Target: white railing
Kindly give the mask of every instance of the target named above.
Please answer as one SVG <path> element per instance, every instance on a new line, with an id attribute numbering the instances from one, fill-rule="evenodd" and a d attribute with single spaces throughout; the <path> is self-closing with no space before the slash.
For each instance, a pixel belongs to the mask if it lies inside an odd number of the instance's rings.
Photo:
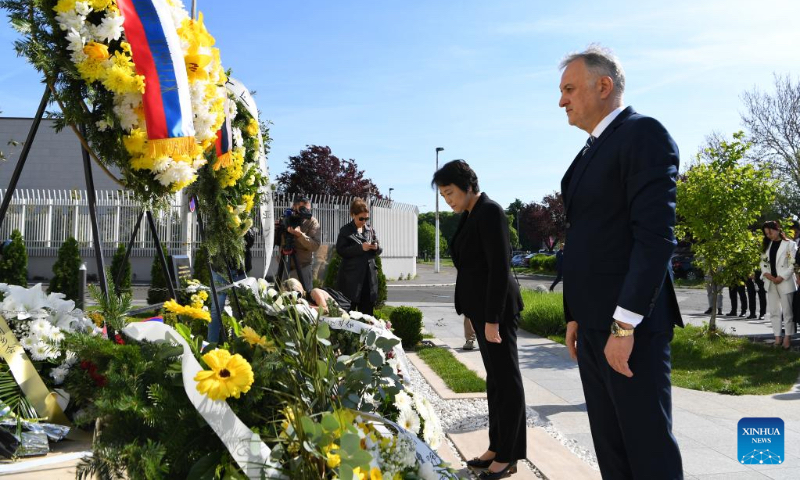
<path id="1" fill-rule="evenodd" d="M 56 257 L 58 249 L 68 237 L 73 237 L 78 240 L 83 256 L 89 256 L 94 251 L 86 190 L 16 190 L 0 230 L 0 240 L 8 238 L 15 228 L 22 233 L 30 257 Z M 417 253 L 416 227 L 418 211 L 417 206 L 384 200 L 374 200 L 370 216 L 384 250 L 383 257 L 414 257 Z M 110 266 L 110 257 L 120 243 L 127 245 L 142 208 L 128 191 L 97 191 L 97 216 L 104 252 Z M 155 215 L 159 238 L 171 253 L 193 252 L 200 239 L 195 219 L 183 204 L 181 197 L 177 195 L 166 210 Z M 322 242 L 328 245 L 335 244 L 339 229 L 350 220 L 349 209 L 351 197 L 311 196 L 312 211 L 321 224 Z M 145 218 L 140 226 L 131 255 L 135 257 L 154 256 L 154 244 Z M 274 218 L 278 220 L 291 205 L 291 197 L 275 194 L 273 198 Z M 257 229 L 257 240 L 252 251 L 254 257 L 262 259 L 269 250 L 260 239 L 261 229 Z M 0 200 L 5 194 L 5 190 L 0 190 Z"/>

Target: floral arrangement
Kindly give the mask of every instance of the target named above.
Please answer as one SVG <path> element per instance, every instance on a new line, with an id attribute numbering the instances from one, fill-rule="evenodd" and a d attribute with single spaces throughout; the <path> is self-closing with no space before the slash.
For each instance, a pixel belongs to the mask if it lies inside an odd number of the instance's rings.
<path id="1" fill-rule="evenodd" d="M 76 309 L 73 301 L 65 299 L 65 295 L 58 293 L 45 294 L 40 284 L 28 288 L 14 285 L 0 284 L 0 293 L 4 294 L 0 307 L 0 313 L 6 320 L 21 345 L 35 364 L 45 380 L 51 380 L 54 385 L 61 385 L 72 367 L 78 362 L 74 353 L 63 347 L 67 335 L 77 333 L 89 335 L 99 335 L 102 331 L 93 321 L 86 317 L 80 309 Z"/>
<path id="2" fill-rule="evenodd" d="M 159 148 L 148 139 L 143 103 L 146 82 L 134 63 L 130 41 L 123 25 L 124 19 L 116 0 L 45 0 L 41 2 L 7 0 L 0 3 L 9 13 L 12 24 L 24 37 L 15 43 L 16 51 L 42 73 L 62 111 L 56 127 L 71 126 L 98 163 L 106 167 L 115 166 L 122 172 L 124 185 L 144 201 L 156 202 L 192 183 L 197 177 L 199 169 L 207 163 L 206 153 L 212 149 L 218 128 L 223 124 L 226 75 L 222 67 L 218 49 L 214 48 L 214 39 L 205 28 L 202 15 L 196 20 L 191 19 L 180 0 L 168 0 L 166 4 L 179 39 L 187 74 L 194 136 L 180 149 L 167 151 Z M 85 135 L 79 132 L 77 125 L 85 125 Z"/>
<path id="3" fill-rule="evenodd" d="M 291 478 L 362 479 L 435 479 L 456 477 L 431 454 L 419 455 L 423 440 L 434 447 L 441 440 L 441 427 L 428 401 L 404 388 L 391 353 L 400 341 L 382 328 L 350 320 L 347 328 L 367 326 L 363 331 L 349 331 L 318 315 L 291 293 L 280 293 L 262 280 L 250 279 L 237 289 L 244 317 L 223 316 L 228 341 L 208 345 L 192 326 L 178 322 L 174 325 L 201 366 L 188 386 L 212 402 L 223 402 L 271 450 L 270 461 Z M 181 376 L 180 359 L 184 349 L 169 342 L 154 343 L 138 341 L 128 336 L 121 345 L 87 335 L 75 334 L 63 340 L 83 367 L 70 369 L 63 387 L 72 394 L 79 425 L 93 425 L 96 419 L 102 419 L 93 449 L 94 455 L 79 466 L 77 474 L 157 478 L 197 478 L 207 475 L 240 478 L 244 475 L 225 446 L 188 399 Z M 334 334 L 352 337 L 356 341 L 339 345 Z"/>

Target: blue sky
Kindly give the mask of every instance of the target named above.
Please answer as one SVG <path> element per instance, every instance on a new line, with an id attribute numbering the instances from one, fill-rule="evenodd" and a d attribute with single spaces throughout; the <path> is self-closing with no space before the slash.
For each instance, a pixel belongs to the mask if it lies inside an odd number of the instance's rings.
<path id="1" fill-rule="evenodd" d="M 530 203 L 559 188 L 560 179 L 587 135 L 567 124 L 565 114 L 558 107 L 559 59 L 596 41 L 615 50 L 627 73 L 626 104 L 660 120 L 677 140 L 685 166 L 711 131 L 728 133 L 740 129 L 741 93 L 756 86 L 771 91 L 773 72 L 797 77 L 800 66 L 800 1 L 675 1 L 553 2 L 516 0 L 474 1 L 306 1 L 302 2 L 198 0 L 198 6 L 221 51 L 223 64 L 252 90 L 264 117 L 273 120 L 273 143 L 269 163 L 272 177 L 283 171 L 287 158 L 310 144 L 329 145 L 338 157 L 354 158 L 385 194 L 394 187 L 393 199 L 420 206 L 421 211 L 433 210 L 434 194 L 428 183 L 434 170 L 435 147 L 444 147 L 440 161 L 464 157 L 477 171 L 482 189 L 504 206 L 517 198 Z M 5 22 L 0 29 L 0 108 L 5 116 L 32 116 L 43 92 L 36 72 L 13 52 L 11 42 L 16 35 Z"/>

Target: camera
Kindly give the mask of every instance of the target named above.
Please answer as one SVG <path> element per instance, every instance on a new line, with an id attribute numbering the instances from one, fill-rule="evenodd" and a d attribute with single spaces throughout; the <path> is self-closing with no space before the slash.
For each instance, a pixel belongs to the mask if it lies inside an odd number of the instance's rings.
<path id="1" fill-rule="evenodd" d="M 283 216 L 283 226 L 286 228 L 290 227 L 295 228 L 301 226 L 304 221 L 308 219 L 312 218 L 312 213 L 309 209 L 302 205 L 297 211 L 291 208 L 286 209 Z"/>

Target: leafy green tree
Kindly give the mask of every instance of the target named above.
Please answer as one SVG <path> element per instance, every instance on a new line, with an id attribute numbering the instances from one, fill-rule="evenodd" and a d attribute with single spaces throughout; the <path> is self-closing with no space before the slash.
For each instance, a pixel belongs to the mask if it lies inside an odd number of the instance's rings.
<path id="1" fill-rule="evenodd" d="M 696 264 L 711 277 L 711 284 L 714 289 L 736 284 L 749 276 L 755 269 L 761 256 L 761 236 L 749 228 L 774 201 L 776 193 L 770 170 L 742 161 L 751 145 L 744 140 L 744 132 L 733 133 L 733 141 L 721 141 L 716 145 L 708 147 L 697 155 L 697 161 L 677 183 L 677 212 L 679 220 L 676 230 L 678 238 L 692 237 Z M 716 294 L 709 326 L 710 331 L 716 330 Z"/>
<path id="2" fill-rule="evenodd" d="M 132 275 L 130 259 L 129 259 L 123 264 L 126 251 L 126 246 L 120 243 L 113 257 L 110 272 L 109 281 L 114 283 L 119 275 L 120 277 L 120 282 L 118 287 L 116 287 L 117 295 L 124 294 L 131 294 L 131 289 Z M 122 272 L 120 276 L 120 271 Z"/>
<path id="3" fill-rule="evenodd" d="M 79 245 L 75 238 L 69 237 L 62 245 L 59 249 L 57 259 L 53 267 L 54 276 L 51 280 L 47 292 L 50 293 L 56 292 L 65 294 L 66 298 L 77 302 L 79 295 L 79 272 L 82 262 L 80 254 Z"/>
<path id="4" fill-rule="evenodd" d="M 461 216 L 450 211 L 439 211 L 439 217 L 440 239 L 442 236 L 448 241 L 452 239 L 457 229 Z M 419 215 L 418 218 L 418 224 L 427 223 L 435 227 L 435 212 L 427 212 Z"/>
<path id="5" fill-rule="evenodd" d="M 159 257 L 158 258 L 157 252 L 154 256 L 151 268 L 151 281 L 147 296 L 147 300 L 148 304 L 155 304 L 169 300 L 168 282 L 170 281 L 169 276 L 165 277 Z M 171 262 L 171 257 L 163 244 L 162 249 L 165 254 L 168 267 Z"/>
<path id="6" fill-rule="evenodd" d="M 193 278 L 199 281 L 204 285 L 210 287 L 211 281 L 211 275 L 208 268 L 208 258 L 207 249 L 201 244 L 194 253 L 192 264 L 193 266 Z"/>
<path id="7" fill-rule="evenodd" d="M 380 256 L 376 256 L 375 261 L 377 269 L 378 287 L 378 294 L 376 302 L 374 307 L 382 307 L 385 303 L 388 297 L 387 280 L 382 268 L 382 261 Z"/>
<path id="8" fill-rule="evenodd" d="M 423 222 L 418 225 L 418 254 L 421 256 L 426 256 L 430 258 L 434 256 L 435 248 L 435 227 L 429 223 Z M 440 252 L 446 252 L 448 248 L 448 243 L 444 236 L 440 230 L 439 240 Z"/>
<path id="9" fill-rule="evenodd" d="M 0 282 L 23 286 L 27 286 L 27 270 L 28 258 L 22 235 L 16 228 L 11 235 L 11 241 L 3 250 L 0 260 Z"/>
<path id="10" fill-rule="evenodd" d="M 517 250 L 521 248 L 519 235 L 517 230 L 514 226 L 514 221 L 515 221 L 513 216 L 507 213 L 507 217 L 509 229 L 509 236 L 512 250 Z"/>

